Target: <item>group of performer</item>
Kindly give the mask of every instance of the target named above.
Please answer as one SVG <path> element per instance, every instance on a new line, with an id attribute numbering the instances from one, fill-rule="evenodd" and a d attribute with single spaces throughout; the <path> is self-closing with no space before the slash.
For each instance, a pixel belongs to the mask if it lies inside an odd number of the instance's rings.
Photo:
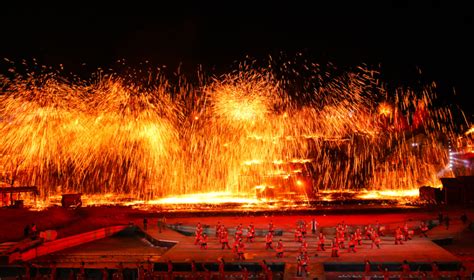
<path id="1" fill-rule="evenodd" d="M 294 241 L 300 243 L 299 249 L 298 262 L 303 268 L 309 258 L 308 251 L 309 245 L 307 241 L 308 229 L 317 236 L 315 256 L 318 256 L 318 251 L 325 251 L 328 241 L 331 247 L 331 257 L 339 257 L 341 250 L 347 250 L 347 253 L 356 253 L 364 240 L 370 241 L 370 249 L 381 249 L 381 237 L 386 236 L 386 227 L 375 221 L 375 225 L 367 225 L 362 228 L 358 227 L 354 230 L 350 230 L 347 224 L 343 221 L 335 226 L 335 235 L 332 239 L 328 239 L 322 230 L 319 230 L 319 224 L 315 218 L 309 223 L 303 220 L 298 221 L 294 233 Z M 234 229 L 232 246 L 229 243 L 229 230 L 223 225 L 219 221 L 215 227 L 215 237 L 220 242 L 222 250 L 229 249 L 233 251 L 239 260 L 245 260 L 246 243 L 254 243 L 256 236 L 256 231 L 255 227 L 251 222 L 244 230 L 244 226 L 240 224 Z M 275 250 L 277 259 L 285 257 L 285 247 L 282 239 L 278 240 L 275 247 L 274 243 L 275 227 L 271 220 L 268 225 L 268 230 L 263 232 L 265 243 L 265 250 Z M 408 223 L 404 223 L 403 227 L 397 227 L 394 232 L 394 240 L 396 245 L 402 244 L 413 238 L 414 230 L 410 229 Z M 208 235 L 203 232 L 203 226 L 198 222 L 195 231 L 195 245 L 199 245 L 201 249 L 206 250 L 208 247 Z M 420 236 L 427 236 L 428 227 L 425 222 L 421 222 L 419 228 L 420 232 Z"/>

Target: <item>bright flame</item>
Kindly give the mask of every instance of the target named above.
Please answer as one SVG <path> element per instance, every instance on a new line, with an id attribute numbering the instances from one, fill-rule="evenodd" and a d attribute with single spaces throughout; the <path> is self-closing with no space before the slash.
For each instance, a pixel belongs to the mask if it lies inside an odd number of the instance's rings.
<path id="1" fill-rule="evenodd" d="M 381 103 L 378 108 L 378 109 L 379 114 L 386 116 L 390 116 L 391 115 L 393 110 L 391 106 L 389 104 L 385 103 Z"/>

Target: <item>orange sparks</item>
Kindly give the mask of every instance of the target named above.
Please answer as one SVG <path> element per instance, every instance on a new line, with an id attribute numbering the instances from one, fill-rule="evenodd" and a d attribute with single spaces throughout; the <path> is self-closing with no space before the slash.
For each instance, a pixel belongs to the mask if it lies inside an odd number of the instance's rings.
<path id="1" fill-rule="evenodd" d="M 125 195 L 131 200 L 157 204 L 238 202 L 250 204 L 260 201 L 295 199 L 312 200 L 325 191 L 356 191 L 366 189 L 359 197 L 389 197 L 412 196 L 419 185 L 439 185 L 438 173 L 448 164 L 448 155 L 442 141 L 444 135 L 452 136 L 451 113 L 445 109 L 432 109 L 429 114 L 418 114 L 416 127 L 408 122 L 411 108 L 418 104 L 428 104 L 434 99 L 430 87 L 418 93 L 401 89 L 394 92 L 392 100 L 380 104 L 375 101 L 386 97 L 385 89 L 368 89 L 376 83 L 375 78 L 356 72 L 331 79 L 311 90 L 305 88 L 295 93 L 290 81 L 277 79 L 269 69 L 246 70 L 205 81 L 203 86 L 181 85 L 173 88 L 162 76 L 146 88 L 110 75 L 95 81 L 72 82 L 53 75 L 33 75 L 11 79 L 0 77 L 5 92 L 0 97 L 0 180 L 9 185 L 37 185 L 44 200 L 62 193 L 78 192 L 90 195 L 99 204 L 99 196 L 107 194 L 109 202 Z M 320 76 L 329 77 L 328 73 L 314 73 L 307 82 Z M 380 122 L 380 115 L 390 117 Z"/>

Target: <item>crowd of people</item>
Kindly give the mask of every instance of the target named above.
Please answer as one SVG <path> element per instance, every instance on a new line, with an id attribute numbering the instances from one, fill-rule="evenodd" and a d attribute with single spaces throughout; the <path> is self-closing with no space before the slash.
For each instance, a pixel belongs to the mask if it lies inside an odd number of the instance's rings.
<path id="1" fill-rule="evenodd" d="M 398 245 L 402 245 L 410 241 L 414 236 L 418 232 L 420 237 L 428 237 L 429 225 L 423 220 L 416 226 L 411 225 L 407 222 L 391 230 L 377 221 L 375 223 L 364 226 L 349 226 L 343 221 L 336 225 L 333 231 L 330 227 L 322 230 L 318 221 L 314 218 L 308 223 L 303 220 L 298 221 L 294 230 L 294 242 L 299 244 L 296 261 L 297 265 L 297 274 L 300 276 L 308 275 L 308 265 L 310 261 L 310 256 L 309 249 L 315 249 L 314 257 L 316 257 L 322 252 L 326 251 L 327 246 L 330 245 L 330 257 L 338 258 L 342 253 L 353 254 L 357 253 L 360 248 L 382 249 L 383 243 L 387 245 L 387 240 L 392 239 L 393 244 Z M 245 231 L 243 225 L 239 224 L 234 231 L 232 246 L 229 246 L 229 230 L 222 224 L 218 222 L 215 229 L 215 235 L 217 240 L 221 245 L 221 249 L 231 249 L 235 254 L 237 260 L 245 260 L 245 255 L 246 243 L 258 243 L 255 240 L 256 235 L 255 227 L 252 223 L 247 226 Z M 284 240 L 280 237 L 274 246 L 275 226 L 271 220 L 268 225 L 268 229 L 264 235 L 264 248 L 262 244 L 262 249 L 269 250 L 275 250 L 275 258 L 284 258 L 286 255 Z M 207 235 L 203 231 L 202 225 L 198 223 L 195 230 L 195 244 L 200 246 L 203 250 L 207 249 L 208 243 Z M 308 229 L 316 238 L 316 244 L 308 244 Z M 327 236 L 329 232 L 334 232 L 334 236 L 330 237 Z M 384 242 L 382 242 L 382 237 L 384 237 Z"/>
<path id="2" fill-rule="evenodd" d="M 200 267 L 194 260 L 190 260 L 190 271 L 183 272 L 175 270 L 173 262 L 169 259 L 166 264 L 166 270 L 160 271 L 155 271 L 154 263 L 149 260 L 145 263 L 137 263 L 135 268 L 127 267 L 128 273 L 125 272 L 126 269 L 121 261 L 111 269 L 105 267 L 100 270 L 100 279 L 107 280 L 111 279 L 115 280 L 132 279 L 144 280 L 163 279 L 182 279 L 179 277 L 184 277 L 184 279 L 203 279 L 207 280 L 216 279 L 227 279 L 232 278 L 246 280 L 257 277 L 259 279 L 272 280 L 274 276 L 271 266 L 267 264 L 266 260 L 260 260 L 260 269 L 251 272 L 243 265 L 239 265 L 240 271 L 226 271 L 226 263 L 222 257 L 217 260 L 217 271 L 214 271 L 209 268 L 207 263 L 200 263 Z M 411 264 L 405 259 L 396 271 L 391 271 L 388 267 L 381 264 L 374 265 L 368 260 L 364 260 L 363 272 L 354 273 L 342 277 L 369 279 L 373 277 L 380 278 L 387 280 L 395 278 L 398 279 L 406 280 L 415 278 L 425 280 L 429 278 L 434 279 L 450 278 L 462 280 L 468 277 L 465 266 L 461 266 L 458 270 L 453 273 L 446 274 L 441 271 L 437 262 L 432 262 L 430 271 L 422 270 L 414 264 Z M 25 275 L 19 275 L 17 279 L 34 280 L 55 280 L 59 279 L 80 280 L 91 279 L 91 272 L 86 272 L 86 264 L 82 261 L 77 269 L 68 269 L 66 279 L 63 274 L 58 273 L 57 263 L 51 262 L 47 273 L 40 273 L 39 268 L 45 268 L 33 263 L 24 263 Z M 308 262 L 302 259 L 297 268 L 297 277 L 306 277 L 310 275 L 307 270 Z M 93 279 L 97 279 L 97 273 L 94 273 Z M 89 268 L 89 270 L 97 270 L 97 268 Z"/>
<path id="3" fill-rule="evenodd" d="M 348 253 L 356 253 L 359 247 L 363 246 L 362 240 L 368 240 L 371 249 L 381 249 L 381 237 L 386 235 L 386 227 L 375 221 L 375 225 L 369 225 L 362 227 L 350 227 L 343 221 L 334 228 L 335 236 L 332 238 L 327 238 L 323 230 L 317 231 L 319 223 L 314 219 L 308 224 L 305 220 L 298 221 L 294 231 L 294 242 L 300 243 L 299 252 L 300 254 L 299 259 L 304 264 L 308 258 L 308 248 L 313 247 L 306 241 L 309 227 L 313 235 L 317 236 L 317 240 L 315 246 L 316 251 L 326 251 L 328 241 L 331 248 L 331 257 L 338 257 L 343 249 Z M 244 231 L 244 226 L 240 223 L 234 230 L 232 247 L 229 244 L 229 229 L 219 222 L 218 222 L 215 228 L 215 235 L 216 239 L 220 244 L 221 249 L 231 249 L 236 255 L 237 259 L 241 260 L 245 259 L 244 255 L 246 246 L 245 243 L 254 243 L 256 236 L 255 227 L 251 222 Z M 281 238 L 277 241 L 275 247 L 274 242 L 275 229 L 272 221 L 270 222 L 264 237 L 265 250 L 275 250 L 277 259 L 285 257 L 285 246 Z M 399 246 L 410 240 L 415 233 L 415 229 L 411 229 L 406 222 L 403 227 L 399 226 L 394 230 L 394 243 Z M 199 245 L 201 249 L 206 250 L 208 247 L 208 235 L 203 232 L 203 227 L 201 223 L 197 223 L 195 230 L 195 245 Z M 422 236 L 427 237 L 427 233 L 429 229 L 425 222 L 421 222 L 417 228 Z M 314 256 L 318 256 L 317 252 Z"/>
<path id="4" fill-rule="evenodd" d="M 275 236 L 281 236 L 282 231 L 277 229 L 271 220 L 268 224 L 268 228 L 258 229 L 258 236 L 263 238 L 263 242 L 257 236 L 257 230 L 252 222 L 247 226 L 240 224 L 230 229 L 220 222 L 216 223 L 214 234 L 207 226 L 197 223 L 194 234 L 194 244 L 204 251 L 208 249 L 209 242 L 218 242 L 220 250 L 231 250 L 235 255 L 235 259 L 241 261 L 246 259 L 245 253 L 247 246 L 259 246 L 263 250 L 273 252 L 275 259 L 287 258 L 294 255 L 294 245 L 297 244 L 296 259 L 296 274 L 300 277 L 307 277 L 309 273 L 310 257 L 317 257 L 323 254 L 327 257 L 337 258 L 344 254 L 357 254 L 361 248 L 379 250 L 389 242 L 396 245 L 402 245 L 411 240 L 418 234 L 420 238 L 428 237 L 430 225 L 422 220 L 416 227 L 406 222 L 391 229 L 381 224 L 377 220 L 372 224 L 361 226 L 350 226 L 342 221 L 334 227 L 322 227 L 314 217 L 309 223 L 304 220 L 298 220 L 294 229 L 294 240 L 281 237 L 276 240 Z M 400 269 L 400 279 L 417 278 L 426 279 L 428 276 L 435 279 L 440 279 L 440 271 L 437 263 L 433 261 L 429 275 L 426 271 L 411 271 L 409 263 L 404 261 Z M 145 263 L 137 263 L 135 267 L 138 279 L 153 279 L 155 272 L 153 263 L 149 260 Z M 103 279 L 124 279 L 124 265 L 120 263 L 115 268 L 109 269 L 105 266 L 101 271 Z M 205 279 L 211 279 L 211 275 L 216 275 L 217 272 L 213 272 L 203 263 L 199 270 L 196 264 L 192 259 L 191 264 L 191 273 Z M 371 261 L 365 260 L 364 276 L 377 271 L 385 279 L 389 279 L 392 275 L 387 267 L 378 266 L 376 271 L 372 271 Z M 85 265 L 82 261 L 78 271 L 71 270 L 70 279 L 86 279 Z M 56 263 L 51 263 L 49 275 L 37 274 L 36 279 L 56 279 L 57 270 Z M 273 272 L 264 259 L 261 264 L 261 270 L 266 279 L 273 279 Z M 25 237 L 33 237 L 38 235 L 35 223 L 24 228 Z M 171 277 L 177 273 L 174 269 L 172 261 L 167 260 L 167 271 L 156 272 Z M 221 257 L 218 261 L 218 273 L 222 276 L 226 273 L 224 261 Z M 439 224 L 449 227 L 449 218 L 441 213 L 438 216 Z M 159 218 L 157 224 L 159 232 L 165 229 L 166 223 L 165 218 Z M 31 279 L 30 272 L 34 265 L 25 263 L 26 279 Z M 244 280 L 249 278 L 249 272 L 246 267 L 242 267 L 240 272 Z M 143 221 L 143 230 L 148 230 L 148 221 L 145 217 Z M 468 220 L 466 214 L 462 214 L 461 221 L 465 224 Z M 466 268 L 462 267 L 457 275 L 463 275 Z M 208 235 L 216 237 L 210 239 Z M 230 238 L 233 244 L 229 244 Z M 286 245 L 292 249 L 286 249 Z"/>

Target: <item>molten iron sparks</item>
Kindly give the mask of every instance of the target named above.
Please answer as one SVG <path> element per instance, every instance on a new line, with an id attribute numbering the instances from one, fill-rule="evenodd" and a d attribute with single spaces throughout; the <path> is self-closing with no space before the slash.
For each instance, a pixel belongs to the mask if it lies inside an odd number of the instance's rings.
<path id="1" fill-rule="evenodd" d="M 325 191 L 358 192 L 359 198 L 410 197 L 420 185 L 439 185 L 438 173 L 449 163 L 443 140 L 453 136 L 453 123 L 449 109 L 432 107 L 433 88 L 427 87 L 421 92 L 399 89 L 389 96 L 370 72 L 362 69 L 326 80 L 331 74 L 316 72 L 304 79 L 326 79 L 317 86 L 294 93 L 291 80 L 278 80 L 269 69 L 257 70 L 245 69 L 207 82 L 195 89 L 190 84 L 173 87 L 161 77 L 151 86 L 141 87 L 111 75 L 94 82 L 72 82 L 53 75 L 33 75 L 11 79 L 2 77 L 3 93 L 0 97 L 0 171 L 4 182 L 15 185 L 35 185 L 40 188 L 43 200 L 68 192 L 80 192 L 89 196 L 92 204 L 116 202 L 125 195 L 135 199 L 121 204 L 148 204 L 235 203 L 251 205 L 273 201 L 312 200 Z"/>

